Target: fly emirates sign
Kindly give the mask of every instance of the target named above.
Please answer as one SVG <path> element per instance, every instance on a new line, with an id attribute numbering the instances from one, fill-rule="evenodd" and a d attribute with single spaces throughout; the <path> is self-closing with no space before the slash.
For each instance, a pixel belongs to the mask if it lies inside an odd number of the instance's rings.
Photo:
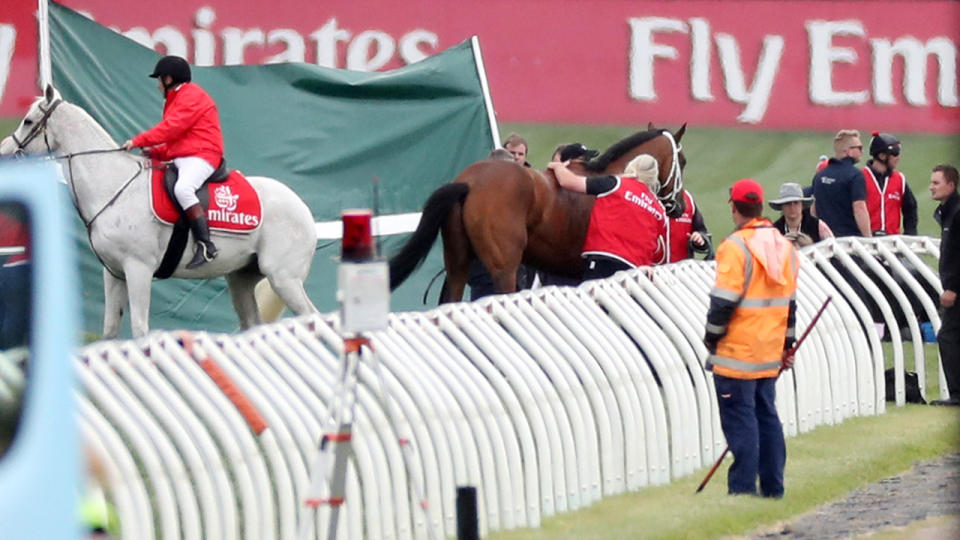
<path id="1" fill-rule="evenodd" d="M 934 98 L 938 106 L 952 108 L 958 107 L 957 70 L 957 45 L 949 37 L 939 36 L 923 41 L 909 35 L 895 38 L 869 37 L 864 22 L 857 20 L 811 20 L 805 22 L 806 43 L 795 43 L 793 54 L 807 56 L 810 62 L 805 86 L 810 103 L 817 106 L 834 107 L 862 105 L 896 105 L 902 101 L 914 107 L 929 106 L 928 84 L 935 87 Z M 740 40 L 734 34 L 712 30 L 709 19 L 693 17 L 687 20 L 657 17 L 630 18 L 629 96 L 641 102 L 657 102 L 657 60 L 690 66 L 687 81 L 691 99 L 701 102 L 716 102 L 713 66 L 718 63 L 723 98 L 743 106 L 735 121 L 750 124 L 763 122 L 788 48 L 784 35 L 773 33 L 763 35 L 754 65 L 745 65 Z M 836 83 L 835 73 L 844 65 L 867 64 L 870 72 L 870 88 L 846 89 Z M 689 37 L 689 49 L 683 58 L 678 48 L 661 42 L 666 34 L 682 34 Z M 869 43 L 870 56 L 863 58 L 854 47 L 840 44 L 840 38 L 858 38 Z M 893 85 L 898 78 L 902 86 L 902 98 Z M 932 60 L 937 69 L 928 75 L 928 65 Z M 895 75 L 895 68 L 903 71 Z"/>
<path id="2" fill-rule="evenodd" d="M 167 0 L 162 11 L 153 0 L 128 0 L 120 11 L 112 0 L 64 0 L 65 4 L 159 52 L 182 55 L 196 66 L 305 61 L 332 68 L 371 71 L 390 69 L 413 63 L 476 35 L 480 39 L 486 71 L 499 121 L 677 125 L 684 121 L 699 125 L 834 130 L 842 126 L 895 131 L 958 132 L 957 45 L 960 41 L 960 1 L 889 0 L 846 2 L 814 0 L 687 1 L 595 0 L 575 10 L 561 8 L 571 3 L 530 0 L 406 0 L 403 4 L 361 0 L 279 0 L 269 3 L 234 0 Z M 19 114 L 35 93 L 36 37 L 33 0 L 24 0 L 0 11 L 0 115 Z"/>

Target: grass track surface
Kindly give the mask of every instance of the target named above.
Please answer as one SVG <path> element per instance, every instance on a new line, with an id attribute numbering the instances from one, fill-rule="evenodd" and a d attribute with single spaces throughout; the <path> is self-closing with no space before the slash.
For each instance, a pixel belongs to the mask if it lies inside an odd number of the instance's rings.
<path id="1" fill-rule="evenodd" d="M 492 533 L 489 540 L 547 540 L 709 539 L 746 533 L 762 525 L 771 525 L 811 510 L 821 504 L 841 498 L 852 490 L 907 470 L 914 461 L 930 459 L 960 448 L 960 413 L 955 409 L 910 405 L 901 409 L 891 407 L 883 416 L 854 418 L 836 426 L 824 426 L 797 437 L 787 438 L 786 494 L 782 500 L 775 501 L 752 497 L 730 497 L 726 495 L 726 469 L 732 461 L 729 457 L 704 491 L 697 495 L 693 493 L 708 469 L 665 485 L 606 499 L 586 509 L 545 519 L 541 528 Z"/>

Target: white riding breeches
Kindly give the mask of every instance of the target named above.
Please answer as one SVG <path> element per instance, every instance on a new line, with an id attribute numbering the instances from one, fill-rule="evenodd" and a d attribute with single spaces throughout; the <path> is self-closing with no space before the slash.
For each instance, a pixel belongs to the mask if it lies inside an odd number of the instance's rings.
<path id="1" fill-rule="evenodd" d="M 207 178 L 215 171 L 215 168 L 202 158 L 192 156 L 176 158 L 173 161 L 176 165 L 178 169 L 178 177 L 174 189 L 174 193 L 178 202 L 184 210 L 200 202 L 195 193 Z"/>

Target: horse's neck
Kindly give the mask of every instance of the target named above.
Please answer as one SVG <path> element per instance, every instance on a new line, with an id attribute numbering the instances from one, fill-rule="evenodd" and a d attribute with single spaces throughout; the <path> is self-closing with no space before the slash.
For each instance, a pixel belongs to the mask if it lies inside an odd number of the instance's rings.
<path id="1" fill-rule="evenodd" d="M 137 158 L 125 152 L 112 152 L 81 155 L 61 161 L 67 181 L 71 183 L 79 206 L 84 218 L 88 219 L 106 204 L 129 179 L 142 169 Z M 54 135 L 57 142 L 56 154 L 61 155 L 103 150 L 110 150 L 119 147 L 109 135 L 96 121 L 80 108 L 72 105 L 64 104 L 63 119 L 50 126 L 51 130 L 57 129 Z M 129 186 L 136 189 L 140 186 Z"/>

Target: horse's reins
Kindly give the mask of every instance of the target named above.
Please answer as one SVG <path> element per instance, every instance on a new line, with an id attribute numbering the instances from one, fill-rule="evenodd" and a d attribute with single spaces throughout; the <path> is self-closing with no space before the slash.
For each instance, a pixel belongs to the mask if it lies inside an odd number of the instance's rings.
<path id="1" fill-rule="evenodd" d="M 672 189 L 664 204 L 665 209 L 669 212 L 676 206 L 676 197 L 682 190 L 682 171 L 679 161 L 679 154 L 683 147 L 676 142 L 671 132 L 665 129 L 662 134 L 667 137 L 670 142 L 672 151 L 672 163 L 670 168 L 670 172 L 666 180 L 666 184 L 673 180 Z M 664 184 L 658 180 L 658 195 Z"/>
<path id="2" fill-rule="evenodd" d="M 89 150 L 59 155 L 49 155 L 42 158 L 55 161 L 66 160 L 68 171 L 72 202 L 88 233 L 88 240 L 92 248 L 91 230 L 93 224 L 100 215 L 116 201 L 127 187 L 137 178 L 144 169 L 144 163 L 138 160 L 138 169 L 89 220 L 85 218 L 81 209 L 72 170 L 72 159 L 79 156 L 112 153 L 127 150 L 121 146 L 117 148 Z M 46 129 L 49 118 L 58 106 L 63 103 L 63 99 L 56 99 L 46 111 L 38 105 L 43 114 L 26 135 L 23 140 L 18 139 L 14 133 L 11 137 L 18 146 L 15 154 L 19 156 L 25 155 L 24 148 L 42 133 L 48 153 L 52 153 L 48 138 Z M 106 269 L 115 277 L 119 279 L 124 279 L 109 267 L 96 250 L 92 250 Z"/>
<path id="3" fill-rule="evenodd" d="M 63 102 L 62 99 L 57 99 L 51 104 L 49 108 L 45 110 L 38 105 L 38 108 L 43 112 L 43 116 L 37 121 L 22 141 L 17 138 L 15 133 L 11 136 L 14 142 L 18 145 L 17 152 L 20 155 L 24 154 L 23 149 L 28 144 L 40 134 L 44 134 L 44 141 L 49 151 L 50 147 L 47 137 L 46 130 L 47 121 L 58 106 Z"/>
<path id="4" fill-rule="evenodd" d="M 97 218 L 118 199 L 121 194 L 144 169 L 143 163 L 138 161 L 138 169 L 130 179 L 125 182 L 100 210 L 96 212 L 89 221 L 84 217 L 79 205 L 79 197 L 77 193 L 72 171 L 72 159 L 79 156 L 110 153 L 124 151 L 123 147 L 118 148 L 89 150 L 59 155 L 48 155 L 44 159 L 55 160 L 66 160 L 68 165 L 69 182 L 74 206 L 89 233 L 90 229 Z M 17 138 L 15 132 L 11 137 L 17 145 L 16 155 L 23 155 L 25 147 L 42 133 L 44 137 L 44 143 L 47 148 L 48 152 L 52 152 L 47 135 L 46 127 L 49 119 L 58 106 L 63 103 L 63 99 L 55 99 L 47 109 L 37 106 L 43 113 L 42 117 L 36 122 L 26 136 L 21 140 Z"/>

